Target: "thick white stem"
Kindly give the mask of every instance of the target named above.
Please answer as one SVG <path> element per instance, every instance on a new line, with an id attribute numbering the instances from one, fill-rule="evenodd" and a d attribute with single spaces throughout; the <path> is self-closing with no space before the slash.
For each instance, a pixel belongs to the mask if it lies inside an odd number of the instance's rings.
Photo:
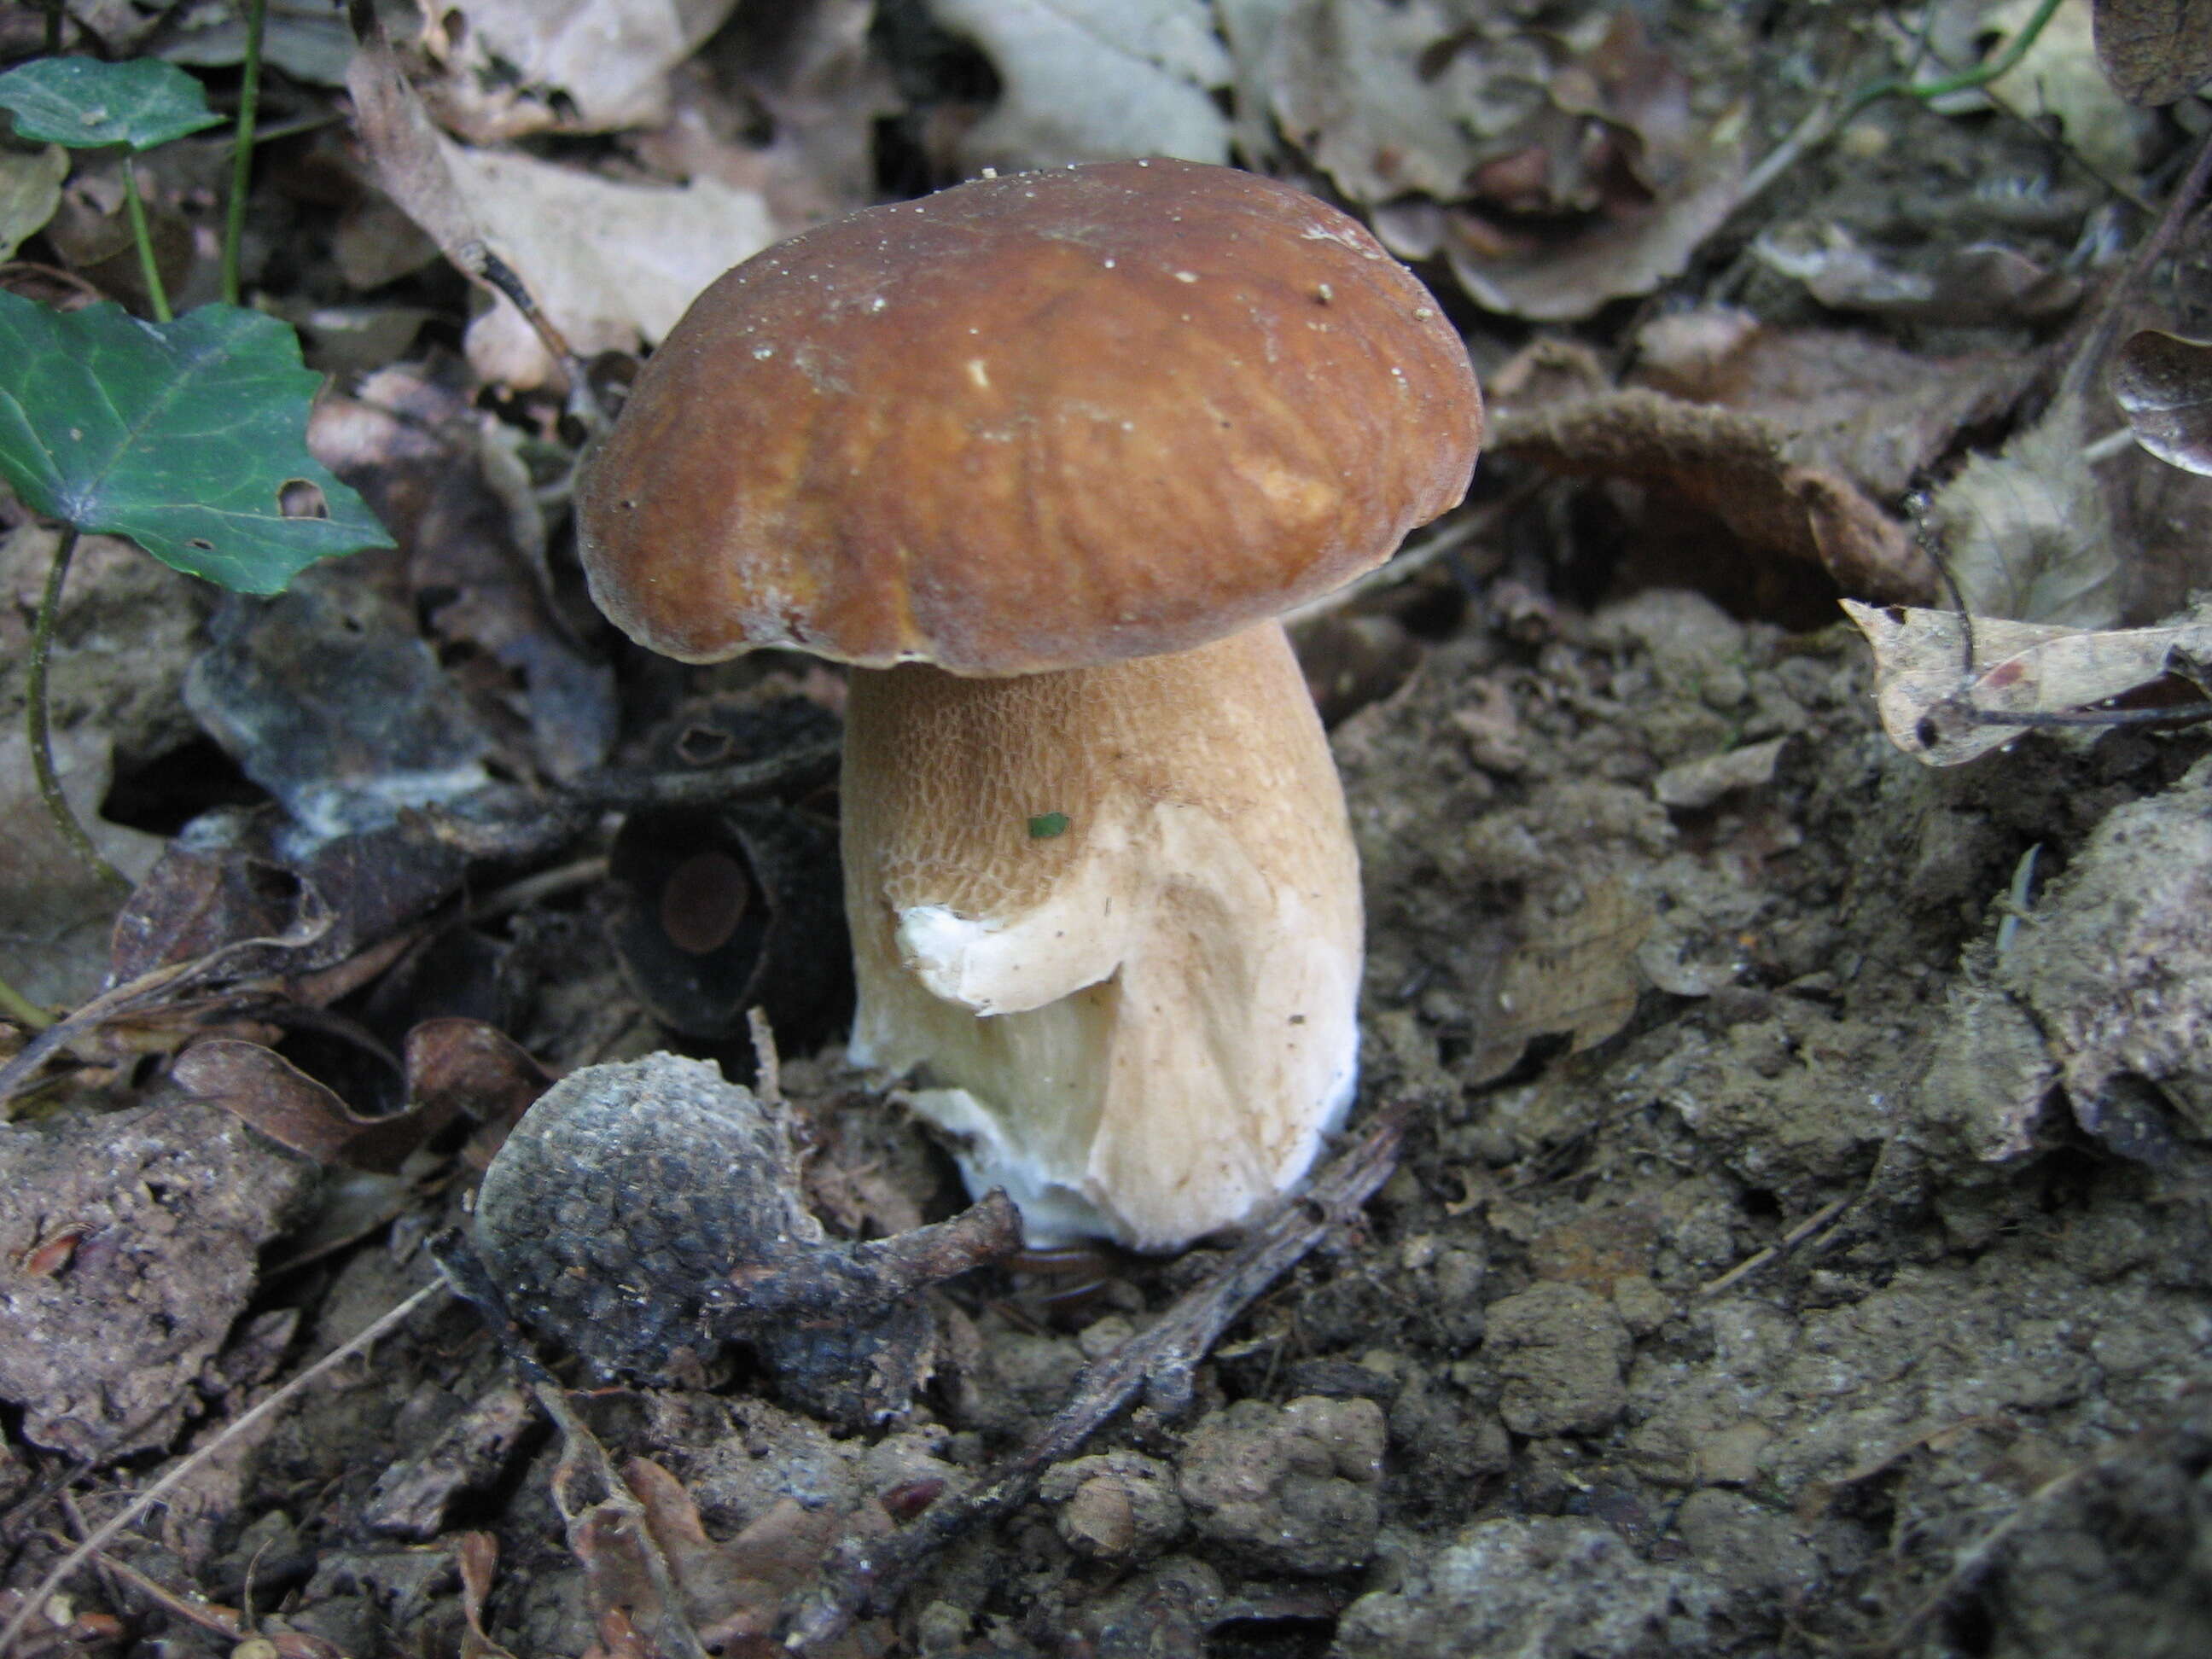
<path id="1" fill-rule="evenodd" d="M 1103 1234 L 1139 1249 L 1168 1249 L 1243 1218 L 1301 1178 L 1355 1085 L 1361 921 L 1357 864 L 1327 743 L 1281 629 L 1272 623 L 1191 652 L 1007 680 L 960 678 L 923 665 L 853 673 L 843 789 L 846 877 L 860 999 L 853 1048 L 861 1062 L 917 1073 L 919 1108 L 957 1139 L 971 1185 L 1006 1185 L 1021 1205 L 1033 1240 Z"/>

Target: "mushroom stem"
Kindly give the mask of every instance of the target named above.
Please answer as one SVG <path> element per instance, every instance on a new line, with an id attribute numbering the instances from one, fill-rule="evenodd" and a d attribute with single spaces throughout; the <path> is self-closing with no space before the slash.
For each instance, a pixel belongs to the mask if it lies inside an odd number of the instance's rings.
<path id="1" fill-rule="evenodd" d="M 860 998 L 852 1052 L 861 1063 L 921 1073 L 916 1109 L 957 1138 L 971 1188 L 1006 1187 L 1021 1205 L 1031 1242 L 1105 1233 L 1135 1249 L 1170 1249 L 1246 1217 L 1300 1178 L 1350 1100 L 1356 1079 L 1361 919 L 1357 860 L 1326 738 L 1281 627 L 1271 622 L 1191 651 L 1039 675 L 965 679 L 920 664 L 852 674 L 844 765 L 844 860 Z"/>

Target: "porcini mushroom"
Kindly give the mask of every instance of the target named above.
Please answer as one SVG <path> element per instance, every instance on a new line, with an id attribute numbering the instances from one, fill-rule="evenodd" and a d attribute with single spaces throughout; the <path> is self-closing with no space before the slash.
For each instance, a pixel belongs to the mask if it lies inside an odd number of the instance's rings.
<path id="1" fill-rule="evenodd" d="M 691 662 L 788 645 L 852 665 L 843 776 L 843 854 L 859 999 L 852 1055 L 919 1078 L 916 1109 L 953 1136 L 972 1187 L 1009 1189 L 1035 1242 L 1103 1233 L 1138 1249 L 1168 1249 L 1238 1220 L 1299 1180 L 1354 1091 L 1362 922 L 1356 858 L 1325 738 L 1277 616 L 1385 559 L 1408 531 L 1461 499 L 1480 441 L 1480 405 L 1462 344 L 1422 286 L 1352 220 L 1291 186 L 1228 168 L 1157 160 L 993 177 L 823 225 L 763 252 L 710 286 L 647 364 L 579 492 L 581 555 L 599 608 L 649 649 Z"/>

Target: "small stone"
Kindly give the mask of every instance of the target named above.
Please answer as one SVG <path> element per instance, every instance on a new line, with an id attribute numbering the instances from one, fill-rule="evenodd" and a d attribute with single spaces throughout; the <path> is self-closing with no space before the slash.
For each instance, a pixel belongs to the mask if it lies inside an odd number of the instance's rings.
<path id="1" fill-rule="evenodd" d="M 949 1654 L 958 1651 L 965 1644 L 971 1621 L 969 1613 L 955 1604 L 940 1601 L 929 1603 L 915 1619 L 915 1649 L 922 1655 Z"/>

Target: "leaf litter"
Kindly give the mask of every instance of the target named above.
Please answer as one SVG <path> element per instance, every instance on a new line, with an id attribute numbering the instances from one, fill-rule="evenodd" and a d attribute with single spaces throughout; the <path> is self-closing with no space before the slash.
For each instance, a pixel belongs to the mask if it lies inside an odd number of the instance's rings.
<path id="1" fill-rule="evenodd" d="M 1757 167 L 1899 64 L 1955 74 L 1959 8 L 1906 48 L 1820 25 L 1758 38 L 1722 13 L 1316 0 L 744 7 L 450 6 L 351 65 L 368 177 L 311 131 L 267 146 L 252 204 L 295 250 L 263 264 L 263 301 L 348 368 L 307 436 L 398 544 L 219 608 L 92 542 L 61 631 L 57 705 L 83 811 L 153 854 L 122 915 L 64 868 L 0 859 L 0 917 L 35 892 L 54 913 L 3 932 L 7 973 L 62 1018 L 0 1039 L 0 1274 L 44 1346 L 0 1334 L 2 1619 L 131 1652 L 178 1632 L 297 1654 L 1083 1651 L 1683 1652 L 1929 1651 L 1940 1612 L 2018 1653 L 2076 1651 L 2118 1621 L 2178 1656 L 2203 1646 L 2190 1466 L 2206 1243 L 2205 796 L 2203 607 L 2166 617 L 2207 560 L 2144 490 L 2195 480 L 2103 441 L 2129 425 L 2184 463 L 2195 451 L 2193 360 L 2136 339 L 2105 404 L 2074 325 L 2085 291 L 2125 290 L 2124 338 L 2203 336 L 2184 293 L 2115 272 L 2140 223 L 2075 159 L 2157 202 L 2196 111 L 2118 123 L 2079 77 L 2090 46 L 2069 21 L 1986 94 L 1864 103 L 1785 167 Z M 932 1379 L 888 1334 L 859 1407 L 757 1327 L 580 1391 L 568 1337 L 407 1301 L 554 1080 L 684 1048 L 751 1083 L 789 1143 L 777 1190 L 848 1252 L 944 1224 L 958 1209 L 941 1153 L 840 1057 L 834 973 L 776 1022 L 806 1038 L 779 1063 L 731 1006 L 685 1038 L 623 977 L 693 830 L 833 813 L 835 677 L 767 661 L 682 672 L 615 650 L 582 601 L 564 517 L 580 428 L 564 379 L 617 386 L 701 282 L 805 223 L 972 170 L 1178 147 L 1179 138 L 1348 199 L 1437 288 L 1504 410 L 1475 510 L 1324 620 L 1388 670 L 1323 675 L 1368 883 L 1367 1113 L 1405 1114 L 1400 1164 L 1358 1135 L 1340 1205 L 1174 1261 L 1007 1261 L 930 1293 Z M 50 1602 L 79 1462 L 176 1472 L 210 1449 L 167 1522 L 122 1532 Z M 134 297 L 129 266 L 43 204 L 56 153 L 29 147 L 11 290 Z M 218 1436 L 271 1386 L 401 1305 L 380 1343 L 224 1448 Z M 2096 48 L 2141 103 L 2185 94 L 2124 46 L 2136 10 L 2099 5 Z M 127 7 L 76 4 L 114 53 L 164 39 Z M 486 249 L 515 272 L 572 356 L 483 284 Z M 120 211 L 97 156 L 79 155 L 58 192 Z M 598 1239 L 666 1220 L 635 1181 Z M 327 113 L 327 53 L 276 94 Z M 193 173 L 154 203 L 190 249 Z M 15 558 L 49 544 L 7 502 Z M 733 710 L 783 736 L 738 753 Z"/>

